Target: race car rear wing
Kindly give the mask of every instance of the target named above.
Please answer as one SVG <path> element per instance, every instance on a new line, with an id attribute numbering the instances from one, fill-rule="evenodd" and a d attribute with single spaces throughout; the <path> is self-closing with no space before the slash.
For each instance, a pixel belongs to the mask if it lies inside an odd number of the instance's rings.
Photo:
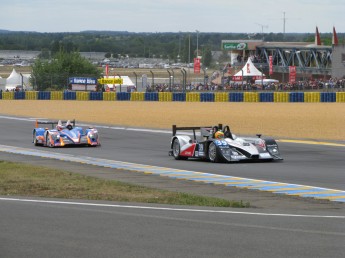
<path id="1" fill-rule="evenodd" d="M 35 125 L 36 128 L 38 128 L 40 124 L 46 124 L 51 125 L 52 129 L 54 129 L 54 126 L 58 124 L 60 122 L 58 121 L 50 121 L 36 120 Z M 76 123 L 75 119 L 72 120 L 60 121 L 62 123 L 67 123 L 68 121 L 73 124 L 73 127 L 75 127 L 75 123 Z"/>
<path id="2" fill-rule="evenodd" d="M 178 133 L 176 132 L 179 131 L 188 130 L 186 131 L 192 130 L 193 132 L 193 136 L 195 140 L 196 138 L 196 130 L 199 130 L 202 137 L 209 137 L 211 136 L 213 132 L 212 131 L 213 128 L 220 129 L 222 129 L 222 124 L 218 124 L 217 126 L 207 126 L 189 127 L 178 127 L 175 125 L 172 126 L 172 136 L 174 136 Z"/>

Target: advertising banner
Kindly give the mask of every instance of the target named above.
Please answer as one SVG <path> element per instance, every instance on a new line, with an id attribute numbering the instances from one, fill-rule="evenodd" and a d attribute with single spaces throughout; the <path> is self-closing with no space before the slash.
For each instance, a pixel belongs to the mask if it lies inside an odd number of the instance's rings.
<path id="1" fill-rule="evenodd" d="M 289 82 L 291 83 L 296 82 L 296 66 L 289 66 Z"/>
<path id="2" fill-rule="evenodd" d="M 201 63 L 201 59 L 199 58 L 194 58 L 194 72 L 195 74 L 199 74 L 200 73 Z"/>
<path id="3" fill-rule="evenodd" d="M 273 57 L 271 56 L 269 56 L 269 74 L 272 75 L 273 73 Z"/>
<path id="4" fill-rule="evenodd" d="M 248 47 L 247 43 L 241 42 L 243 43 L 239 43 L 233 42 L 235 43 L 223 43 L 223 49 L 226 50 L 244 50 L 248 49 Z"/>

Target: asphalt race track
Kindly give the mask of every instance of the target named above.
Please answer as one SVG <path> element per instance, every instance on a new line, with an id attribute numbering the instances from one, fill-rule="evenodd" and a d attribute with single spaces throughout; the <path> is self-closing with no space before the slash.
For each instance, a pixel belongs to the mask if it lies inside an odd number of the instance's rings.
<path id="1" fill-rule="evenodd" d="M 6 257 L 343 257 L 345 238 L 345 219 L 344 204 L 319 206 L 315 203 L 308 203 L 308 209 L 296 209 L 291 205 L 291 211 L 282 213 L 269 209 L 232 209 L 184 207 L 97 202 L 74 200 L 60 200 L 7 197 L 0 197 L 1 234 L 0 253 Z M 319 187 L 345 191 L 345 154 L 345 147 L 280 142 L 279 147 L 284 158 L 284 162 L 231 164 L 214 164 L 198 161 L 176 161 L 168 155 L 171 134 L 167 132 L 144 131 L 122 128 L 109 128 L 105 126 L 99 126 L 102 144 L 101 148 L 75 148 L 53 149 L 36 147 L 31 143 L 34 121 L 11 119 L 0 117 L 0 145 L 43 150 L 48 152 L 91 157 L 185 170 Z M 68 167 L 68 162 L 53 161 L 57 164 Z M 6 159 L 10 155 L 0 152 L 0 159 Z"/>

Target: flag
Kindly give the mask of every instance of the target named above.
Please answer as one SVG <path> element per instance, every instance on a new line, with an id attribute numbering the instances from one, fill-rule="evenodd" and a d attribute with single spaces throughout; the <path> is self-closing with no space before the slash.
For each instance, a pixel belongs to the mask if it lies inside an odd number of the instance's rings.
<path id="1" fill-rule="evenodd" d="M 338 39 L 336 31 L 334 26 L 333 25 L 333 30 L 332 41 L 332 45 L 338 45 Z"/>
<path id="2" fill-rule="evenodd" d="M 319 32 L 318 27 L 316 27 L 315 40 L 315 45 L 321 45 L 321 41 Z"/>

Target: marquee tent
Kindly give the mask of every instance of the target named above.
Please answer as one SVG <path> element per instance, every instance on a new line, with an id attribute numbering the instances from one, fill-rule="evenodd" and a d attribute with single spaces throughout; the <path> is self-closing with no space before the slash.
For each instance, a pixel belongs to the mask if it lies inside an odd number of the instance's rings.
<path id="1" fill-rule="evenodd" d="M 263 73 L 257 69 L 250 58 L 249 57 L 246 63 L 241 70 L 234 75 L 232 76 L 232 80 L 235 81 L 240 81 L 243 79 L 242 76 L 245 77 L 250 77 L 254 80 L 261 79 L 261 77 L 265 78 L 265 74 L 261 74 Z"/>
<path id="2" fill-rule="evenodd" d="M 121 90 L 123 91 L 133 91 L 131 90 L 136 88 L 136 86 L 135 85 L 129 77 L 130 76 L 121 76 L 122 81 L 123 79 L 123 84 L 121 84 Z M 119 91 L 120 89 L 120 84 L 106 84 L 107 87 L 112 91 L 117 90 L 115 91 Z M 121 77 L 117 76 L 104 76 L 105 79 L 110 78 L 108 79 L 113 78 L 118 79 Z M 115 90 L 114 88 L 115 85 Z"/>
<path id="3" fill-rule="evenodd" d="M 31 74 L 22 74 L 18 73 L 14 68 L 11 73 L 7 79 L 6 80 L 6 86 L 5 84 L 6 89 L 10 90 L 14 89 L 19 86 L 19 87 L 23 86 L 23 89 L 26 89 L 30 87 L 29 83 L 30 75 Z"/>

